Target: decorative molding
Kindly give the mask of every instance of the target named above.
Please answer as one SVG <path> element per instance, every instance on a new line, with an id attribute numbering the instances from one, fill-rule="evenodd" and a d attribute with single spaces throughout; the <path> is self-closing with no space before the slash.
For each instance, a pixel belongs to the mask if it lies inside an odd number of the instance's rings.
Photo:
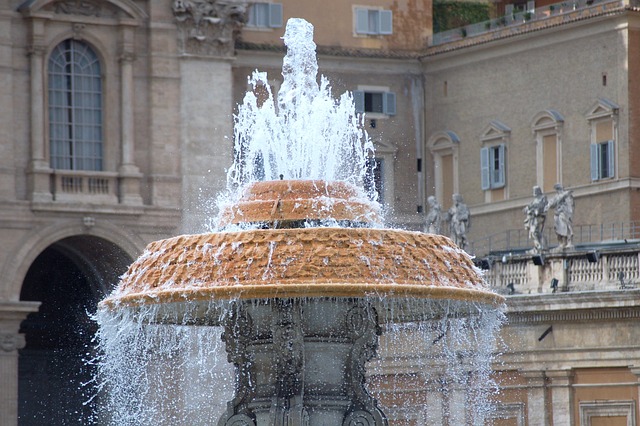
<path id="1" fill-rule="evenodd" d="M 177 23 L 179 47 L 182 53 L 201 55 L 229 57 L 233 56 L 235 51 L 234 46 L 240 30 L 246 21 L 247 2 L 242 0 L 175 0 L 172 9 Z"/>
<path id="2" fill-rule="evenodd" d="M 626 417 L 626 426 L 636 426 L 636 421 L 635 408 L 636 402 L 633 400 L 599 400 L 597 401 L 583 401 L 579 403 L 580 424 L 587 426 L 591 425 L 594 418 L 619 417 Z"/>
<path id="3" fill-rule="evenodd" d="M 505 420 L 515 420 L 517 426 L 526 426 L 525 409 L 524 403 L 519 402 L 517 403 L 499 403 L 495 405 L 495 410 L 489 415 L 492 420 L 500 419 Z"/>
<path id="4" fill-rule="evenodd" d="M 99 17 L 106 12 L 105 11 L 101 4 L 93 0 L 61 0 L 53 3 L 53 9 L 56 13 Z"/>
<path id="5" fill-rule="evenodd" d="M 633 308 L 601 309 L 576 310 L 566 311 L 540 312 L 519 312 L 507 313 L 508 324 L 520 324 L 525 323 L 529 324 L 536 323 L 564 322 L 569 321 L 573 322 L 582 321 L 626 320 L 636 319 L 640 318 L 640 307 L 633 307 Z"/>
<path id="6" fill-rule="evenodd" d="M 25 346 L 25 339 L 23 335 L 14 333 L 0 333 L 0 349 L 2 349 L 2 352 L 12 352 L 21 349 Z"/>

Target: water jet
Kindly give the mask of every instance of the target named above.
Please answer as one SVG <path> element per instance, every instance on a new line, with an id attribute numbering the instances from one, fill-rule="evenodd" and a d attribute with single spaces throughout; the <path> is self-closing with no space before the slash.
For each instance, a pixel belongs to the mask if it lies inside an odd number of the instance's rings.
<path id="1" fill-rule="evenodd" d="M 335 103 L 325 80 L 316 83 L 315 47 L 311 39 L 312 27 L 303 20 L 289 20 L 284 39 L 288 49 L 283 68 L 284 81 L 276 102 L 259 104 L 250 92 L 236 117 L 236 158 L 230 172 L 231 201 L 221 204 L 215 231 L 152 242 L 123 276 L 116 290 L 100 304 L 98 340 L 104 355 L 99 363 L 104 386 L 109 395 L 107 416 L 118 424 L 187 422 L 225 426 L 308 425 L 389 425 L 384 409 L 373 396 L 367 380 L 367 364 L 377 355 L 380 335 L 386 335 L 385 353 L 394 348 L 393 335 L 418 337 L 430 347 L 431 360 L 475 408 L 465 416 L 469 424 L 484 424 L 487 407 L 489 365 L 493 348 L 493 333 L 499 324 L 504 298 L 490 291 L 468 255 L 446 237 L 383 227 L 380 207 L 363 189 L 371 144 L 359 126 L 348 94 Z M 222 348 L 215 340 L 220 339 L 234 373 L 234 389 L 224 409 L 196 415 L 178 382 L 194 386 L 204 373 L 205 392 L 215 392 L 220 380 L 209 372 Z M 466 391 L 469 364 L 477 372 L 473 381 L 481 384 Z M 252 80 L 253 85 L 266 84 L 266 76 L 256 73 Z"/>

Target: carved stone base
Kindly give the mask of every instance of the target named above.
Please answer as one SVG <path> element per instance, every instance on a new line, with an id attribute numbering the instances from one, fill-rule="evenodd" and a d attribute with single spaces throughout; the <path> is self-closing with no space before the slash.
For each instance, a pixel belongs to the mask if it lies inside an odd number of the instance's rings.
<path id="1" fill-rule="evenodd" d="M 250 301 L 237 302 L 225 323 L 224 340 L 230 362 L 234 364 L 236 372 L 236 391 L 233 399 L 219 421 L 218 426 L 285 426 L 346 425 L 387 426 L 387 419 L 365 388 L 365 363 L 375 355 L 380 332 L 376 310 L 365 301 L 358 299 L 273 299 L 266 302 Z"/>

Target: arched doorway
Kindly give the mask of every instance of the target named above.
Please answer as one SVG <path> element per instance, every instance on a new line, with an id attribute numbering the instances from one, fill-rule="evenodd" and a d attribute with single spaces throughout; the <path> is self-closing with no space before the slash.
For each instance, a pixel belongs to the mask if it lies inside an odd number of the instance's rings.
<path id="1" fill-rule="evenodd" d="M 50 424 L 81 425 L 93 423 L 91 416 L 93 409 L 92 404 L 86 404 L 95 389 L 90 385 L 82 385 L 92 381 L 93 369 L 85 360 L 91 359 L 94 345 L 92 341 L 96 327 L 90 316 L 95 310 L 98 302 L 108 294 L 132 260 L 125 251 L 113 243 L 99 237 L 82 235 L 65 238 L 47 247 L 35 260 L 27 272 L 20 295 L 22 301 L 42 301 L 39 311 L 31 314 L 22 322 L 20 332 L 25 334 L 26 345 L 19 354 L 19 426 Z"/>

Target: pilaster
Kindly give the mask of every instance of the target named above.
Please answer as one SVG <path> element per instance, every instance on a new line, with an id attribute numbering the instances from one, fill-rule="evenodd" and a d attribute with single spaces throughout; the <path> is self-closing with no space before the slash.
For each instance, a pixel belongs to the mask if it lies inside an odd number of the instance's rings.
<path id="1" fill-rule="evenodd" d="M 571 385 L 573 381 L 573 372 L 570 370 L 548 370 L 545 375 L 550 379 L 551 399 L 551 409 L 552 424 L 556 426 L 561 425 L 574 425 L 573 398 Z"/>
<path id="2" fill-rule="evenodd" d="M 25 340 L 23 335 L 18 332 L 21 323 L 29 313 L 37 311 L 41 302 L 0 302 L 0 377 L 2 377 L 2 386 L 0 386 L 0 413 L 2 413 L 2 424 L 7 426 L 12 425 L 17 425 L 18 421 L 18 350 L 25 346 Z"/>

